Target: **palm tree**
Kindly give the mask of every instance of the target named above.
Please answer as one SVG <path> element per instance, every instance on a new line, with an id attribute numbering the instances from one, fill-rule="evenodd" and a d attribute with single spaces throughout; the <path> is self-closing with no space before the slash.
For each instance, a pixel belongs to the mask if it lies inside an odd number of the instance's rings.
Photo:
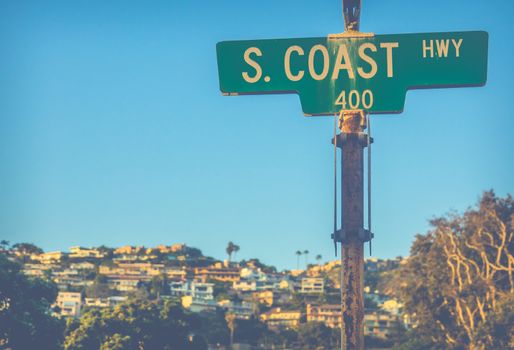
<path id="1" fill-rule="evenodd" d="M 302 252 L 298 250 L 295 254 L 297 255 L 297 271 L 299 268 L 299 263 L 300 257 L 302 254 Z"/>
<path id="2" fill-rule="evenodd" d="M 318 254 L 316 257 L 317 262 L 318 260 L 318 265 L 322 265 L 320 263 L 322 259 L 322 255 Z"/>
<path id="3" fill-rule="evenodd" d="M 308 250 L 304 250 L 303 253 L 305 256 L 305 262 L 306 268 L 307 270 L 308 262 L 308 256 L 309 252 Z"/>
<path id="4" fill-rule="evenodd" d="M 233 242 L 229 241 L 227 247 L 226 246 L 226 251 L 228 255 L 228 260 L 230 263 L 232 255 L 233 254 L 235 250 L 235 246 L 236 246 Z"/>
<path id="5" fill-rule="evenodd" d="M 234 244 L 233 248 L 234 256 L 235 256 L 240 249 L 240 247 L 238 245 Z"/>

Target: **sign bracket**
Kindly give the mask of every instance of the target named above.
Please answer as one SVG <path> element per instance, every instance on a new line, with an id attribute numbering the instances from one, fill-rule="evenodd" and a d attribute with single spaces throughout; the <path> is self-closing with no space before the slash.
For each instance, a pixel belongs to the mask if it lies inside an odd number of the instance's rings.
<path id="1" fill-rule="evenodd" d="M 359 32 L 360 22 L 361 4 L 361 0 L 343 0 L 343 13 L 344 19 L 345 31 L 349 32 L 354 31 Z"/>

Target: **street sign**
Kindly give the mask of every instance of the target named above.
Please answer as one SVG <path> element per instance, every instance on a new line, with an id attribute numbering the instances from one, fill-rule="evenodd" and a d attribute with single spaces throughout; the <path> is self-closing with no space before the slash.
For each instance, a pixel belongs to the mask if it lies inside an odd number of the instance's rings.
<path id="1" fill-rule="evenodd" d="M 310 38 L 237 41 L 225 41 L 217 44 L 218 71 L 222 93 L 230 95 L 281 93 L 299 93 L 304 115 L 332 115 L 343 110 L 363 110 L 370 113 L 398 113 L 403 110 L 407 89 L 479 86 L 486 84 L 487 67 L 488 33 L 481 31 L 458 32 L 405 34 L 348 37 L 341 36 Z"/>

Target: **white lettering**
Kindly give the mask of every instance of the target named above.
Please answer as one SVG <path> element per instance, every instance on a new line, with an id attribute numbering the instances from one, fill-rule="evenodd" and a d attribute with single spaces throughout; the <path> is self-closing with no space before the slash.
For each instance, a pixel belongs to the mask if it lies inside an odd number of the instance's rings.
<path id="1" fill-rule="evenodd" d="M 312 47 L 309 53 L 308 62 L 309 72 L 312 78 L 316 80 L 323 80 L 327 75 L 329 71 L 329 55 L 326 47 L 319 44 Z M 314 62 L 315 55 L 318 51 L 322 53 L 323 57 L 323 69 L 320 75 L 315 71 Z"/>
<path id="2" fill-rule="evenodd" d="M 386 49 L 387 69 L 387 77 L 391 78 L 392 76 L 393 78 L 393 54 L 392 49 L 394 48 L 398 48 L 400 43 L 396 42 L 392 42 L 394 43 L 381 43 L 379 47 L 384 48 Z"/>
<path id="3" fill-rule="evenodd" d="M 362 99 L 363 107 L 367 109 L 371 108 L 373 105 L 373 92 L 372 94 L 371 90 L 365 90 L 362 95 Z M 367 97 L 367 102 L 366 100 Z"/>
<path id="4" fill-rule="evenodd" d="M 252 77 L 249 76 L 248 72 L 242 72 L 243 79 L 247 82 L 250 83 L 254 83 L 260 80 L 260 79 L 262 75 L 262 69 L 260 65 L 249 56 L 252 54 L 254 54 L 258 56 L 262 56 L 262 53 L 260 49 L 256 47 L 251 47 L 246 50 L 244 54 L 244 58 L 245 62 L 253 68 L 256 70 L 255 75 Z"/>
<path id="5" fill-rule="evenodd" d="M 371 66 L 371 70 L 367 73 L 360 67 L 357 68 L 357 72 L 362 78 L 369 79 L 373 78 L 376 75 L 377 71 L 377 65 L 376 61 L 365 53 L 365 50 L 368 49 L 372 51 L 372 52 L 376 52 L 377 50 L 376 46 L 372 43 L 365 43 L 360 46 L 358 51 L 359 57 Z"/>
<path id="6" fill-rule="evenodd" d="M 284 63 L 285 71 L 287 78 L 291 81 L 298 81 L 302 79 L 304 75 L 304 71 L 299 69 L 298 74 L 294 75 L 291 71 L 291 54 L 294 52 L 298 53 L 298 55 L 303 56 L 304 54 L 304 50 L 299 46 L 295 45 L 290 47 L 286 50 L 286 51 L 284 59 Z"/>
<path id="7" fill-rule="evenodd" d="M 353 70 L 346 45 L 345 46 L 344 44 L 339 46 L 339 48 L 334 69 L 332 76 L 332 80 L 334 80 L 338 79 L 340 69 L 344 69 L 347 71 L 349 79 L 355 79 L 355 75 Z M 340 62 L 344 59 L 344 63 Z"/>
<path id="8" fill-rule="evenodd" d="M 427 56 L 427 51 L 430 51 L 430 56 L 431 58 L 434 57 L 434 51 L 433 44 L 433 40 L 430 40 L 430 46 L 427 46 L 426 41 L 427 40 L 423 40 L 423 58 L 426 58 Z"/>
<path id="9" fill-rule="evenodd" d="M 446 40 L 436 40 L 436 44 L 438 57 L 447 57 L 448 55 L 449 41 L 448 39 Z"/>
<path id="10" fill-rule="evenodd" d="M 459 39 L 458 43 L 457 41 L 456 43 L 455 39 L 452 39 L 452 42 L 455 48 L 456 53 L 456 57 L 460 57 L 460 47 L 463 41 L 463 39 Z"/>

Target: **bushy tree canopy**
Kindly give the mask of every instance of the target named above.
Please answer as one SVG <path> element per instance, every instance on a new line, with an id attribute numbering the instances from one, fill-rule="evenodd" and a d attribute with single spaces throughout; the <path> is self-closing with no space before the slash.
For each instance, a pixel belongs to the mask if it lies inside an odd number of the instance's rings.
<path id="1" fill-rule="evenodd" d="M 60 321 L 50 315 L 50 306 L 56 298 L 57 289 L 55 285 L 42 279 L 29 278 L 22 274 L 20 265 L 7 259 L 4 254 L 0 254 L 0 349 L 9 348 L 20 350 L 39 349 L 58 349 L 61 341 L 63 328 Z"/>
<path id="2" fill-rule="evenodd" d="M 401 286 L 400 295 L 405 302 L 406 310 L 411 316 L 415 327 L 412 335 L 417 338 L 417 342 L 430 343 L 430 349 L 467 349 L 472 350 L 509 349 L 513 345 L 514 315 L 514 282 L 513 278 L 514 266 L 514 229 L 514 202 L 511 196 L 499 199 L 492 191 L 484 193 L 476 208 L 467 210 L 463 215 L 452 214 L 431 220 L 432 229 L 426 235 L 418 235 L 411 249 L 411 255 L 406 265 L 401 270 L 394 283 Z"/>
<path id="3" fill-rule="evenodd" d="M 186 314 L 181 307 L 170 302 L 166 302 L 162 305 L 157 302 L 142 300 L 132 300 L 111 309 L 92 309 L 86 312 L 77 323 L 69 323 L 65 345 L 65 350 L 115 350 L 119 349 L 128 350 L 186 350 L 191 349 L 206 350 L 206 348 L 198 349 L 200 344 L 206 343 L 189 335 L 200 328 L 200 322 L 197 316 Z"/>

